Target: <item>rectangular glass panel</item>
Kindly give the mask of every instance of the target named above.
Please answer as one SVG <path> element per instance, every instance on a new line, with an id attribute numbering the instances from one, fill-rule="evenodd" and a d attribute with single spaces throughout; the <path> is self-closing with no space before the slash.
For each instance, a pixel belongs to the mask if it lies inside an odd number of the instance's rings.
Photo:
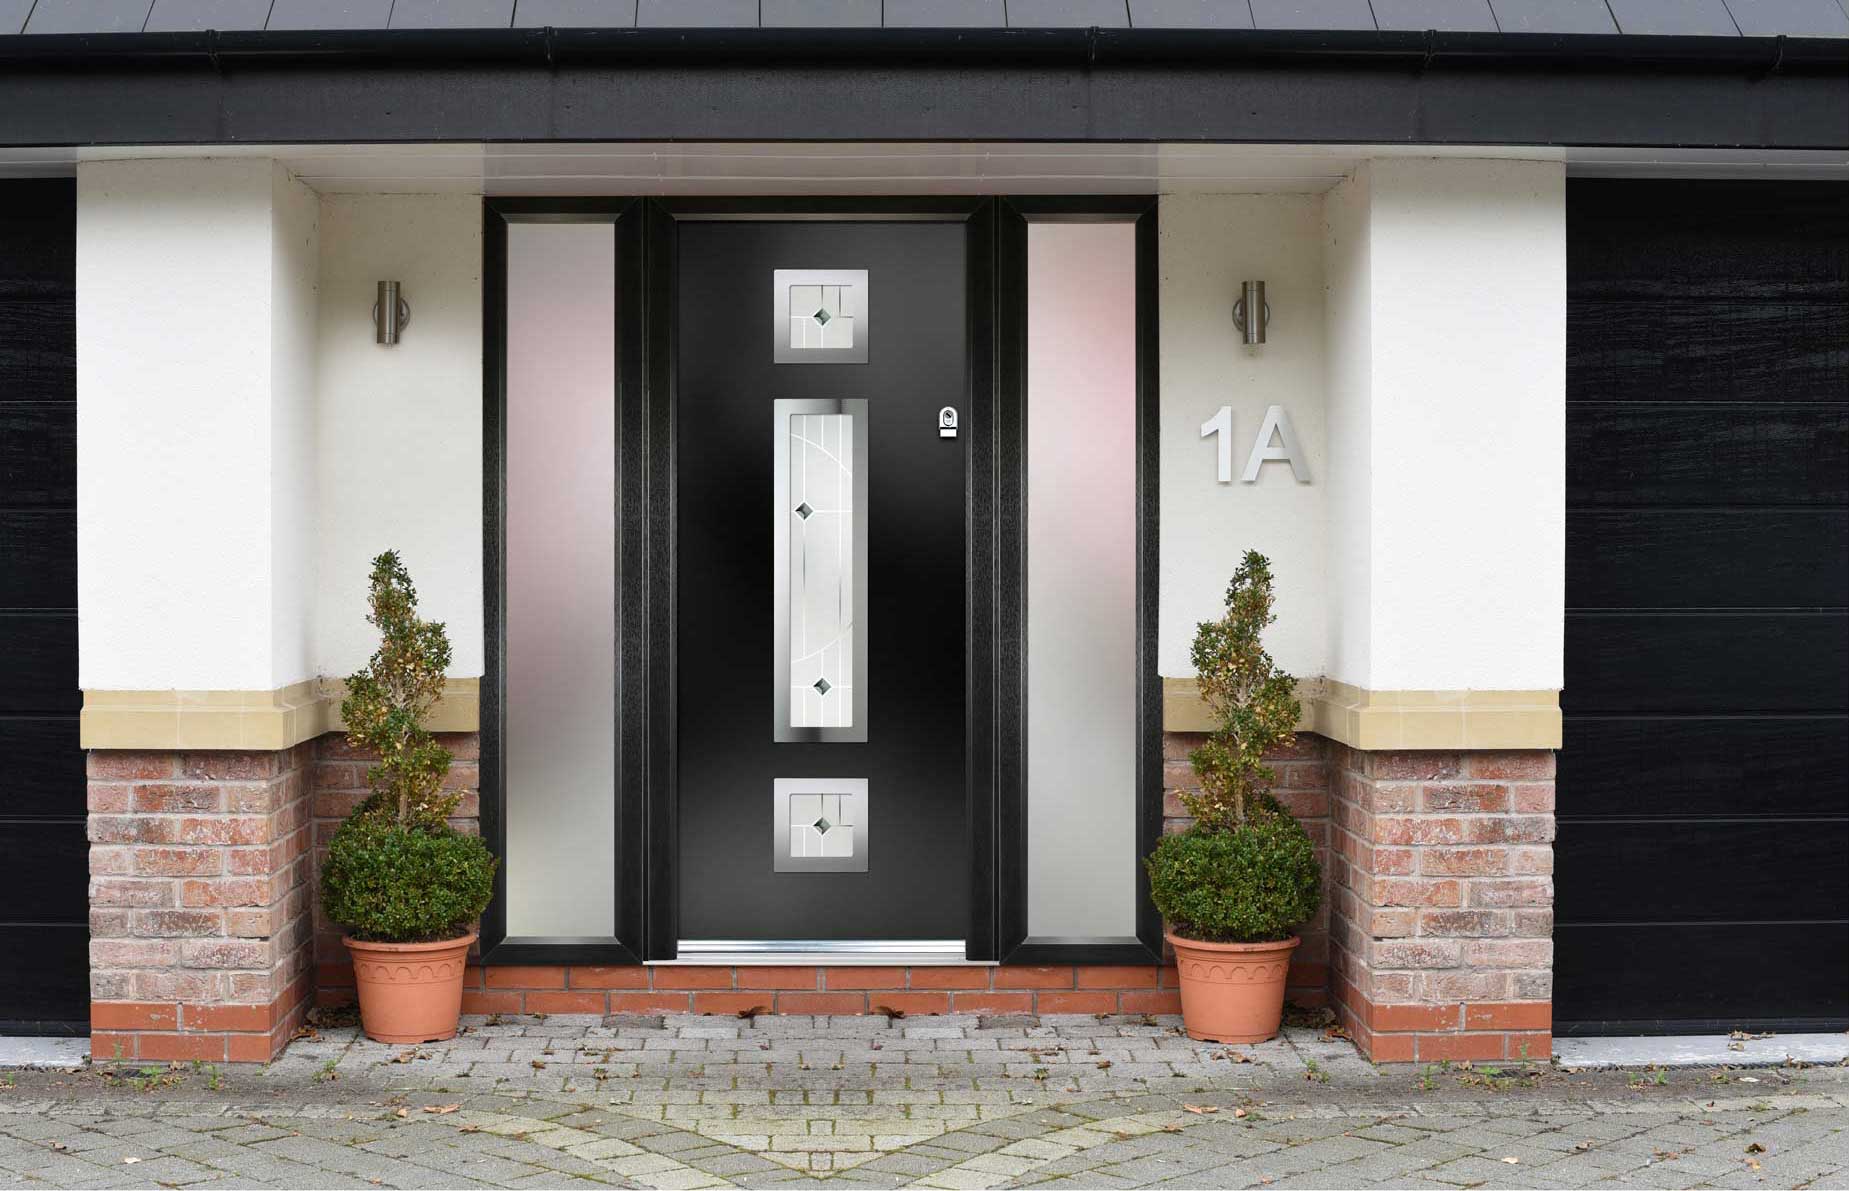
<path id="1" fill-rule="evenodd" d="M 853 655 L 853 417 L 845 414 L 792 415 L 789 420 L 791 548 L 788 579 L 791 591 L 790 654 L 791 725 L 800 728 L 852 727 Z"/>
<path id="2" fill-rule="evenodd" d="M 1135 935 L 1137 610 L 1136 554 L 1135 233 L 1130 223 L 1031 223 L 1028 230 L 1027 587 L 1028 929 L 1037 938 L 1103 938 Z"/>
<path id="3" fill-rule="evenodd" d="M 505 718 L 507 929 L 509 936 L 609 937 L 615 933 L 616 435 L 615 238 L 611 223 L 514 223 L 507 230 L 507 307 Z"/>
<path id="4" fill-rule="evenodd" d="M 866 452 L 865 400 L 783 400 L 774 402 L 775 473 L 773 487 L 775 550 L 774 596 L 775 646 L 774 740 L 865 741 L 865 662 Z"/>

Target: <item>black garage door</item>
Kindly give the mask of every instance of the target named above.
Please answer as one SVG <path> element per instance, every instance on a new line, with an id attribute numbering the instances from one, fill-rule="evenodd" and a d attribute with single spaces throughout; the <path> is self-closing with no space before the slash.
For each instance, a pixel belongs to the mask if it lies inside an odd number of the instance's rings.
<path id="1" fill-rule="evenodd" d="M 1568 477 L 1564 748 L 1559 757 L 1555 1016 L 1559 1033 L 1687 1032 L 1720 1029 L 1842 1029 L 1849 1021 L 1849 512 L 1849 187 L 1825 183 L 1584 181 L 1568 188 Z"/>
<path id="2" fill-rule="evenodd" d="M 61 1032 L 88 1027 L 86 861 L 84 763 L 78 744 L 75 483 L 75 190 L 71 181 L 0 181 L 0 1031 Z"/>

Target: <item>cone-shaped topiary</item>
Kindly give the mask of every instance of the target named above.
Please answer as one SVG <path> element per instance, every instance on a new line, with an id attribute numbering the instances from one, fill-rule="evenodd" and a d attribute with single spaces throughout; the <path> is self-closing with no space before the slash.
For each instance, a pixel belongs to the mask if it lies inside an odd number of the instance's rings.
<path id="1" fill-rule="evenodd" d="M 371 571 L 368 621 L 380 630 L 381 642 L 366 666 L 347 679 L 347 694 L 340 705 L 349 745 L 374 751 L 381 760 L 367 771 L 372 797 L 360 809 L 366 813 L 388 813 L 400 824 L 443 822 L 459 802 L 459 794 L 442 792 L 452 755 L 438 744 L 422 724 L 443 693 L 451 651 L 444 624 L 418 618 L 416 593 L 408 572 L 394 550 L 376 556 Z"/>
<path id="2" fill-rule="evenodd" d="M 442 788 L 452 757 L 422 725 L 443 692 L 451 651 L 444 625 L 419 619 L 415 589 L 397 553 L 388 550 L 374 560 L 370 578 L 370 622 L 379 628 L 382 642 L 365 667 L 350 678 L 342 709 L 350 746 L 372 750 L 381 760 L 367 771 L 371 794 L 336 832 L 321 874 L 322 905 L 329 918 L 363 941 L 402 943 L 434 941 L 465 935 L 491 899 L 496 861 L 480 838 L 455 831 L 447 821 L 461 794 Z"/>
<path id="3" fill-rule="evenodd" d="M 1190 757 L 1202 788 L 1180 794 L 1197 823 L 1187 831 L 1165 837 L 1146 861 L 1154 904 L 1177 935 L 1209 942 L 1264 942 L 1284 939 L 1312 916 L 1320 903 L 1321 881 L 1311 842 L 1303 828 L 1268 793 L 1276 774 L 1262 761 L 1265 753 L 1293 741 L 1300 712 L 1293 678 L 1276 665 L 1262 646 L 1262 631 L 1274 621 L 1272 578 L 1267 558 L 1248 550 L 1227 589 L 1223 617 L 1199 624 L 1191 652 L 1200 693 L 1219 725 Z"/>

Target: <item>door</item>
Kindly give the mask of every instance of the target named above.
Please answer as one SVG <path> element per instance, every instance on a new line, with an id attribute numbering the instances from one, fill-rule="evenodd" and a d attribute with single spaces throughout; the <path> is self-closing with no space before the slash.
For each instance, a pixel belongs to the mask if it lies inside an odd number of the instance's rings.
<path id="1" fill-rule="evenodd" d="M 75 483 L 75 186 L 70 180 L 0 181 L 0 660 L 0 921 L 0 1033 L 84 1031 L 89 1017 L 86 785 L 78 728 Z"/>
<path id="2" fill-rule="evenodd" d="M 1849 576 L 1849 188 L 1835 183 L 1599 181 L 1569 184 L 1567 601 L 1563 743 L 1557 782 L 1555 1023 L 1562 1033 L 1839 1029 L 1849 1024 Z"/>
<path id="3" fill-rule="evenodd" d="M 686 941 L 790 942 L 961 941 L 967 937 L 971 878 L 967 769 L 966 458 L 967 394 L 971 392 L 965 222 L 683 218 L 674 224 L 675 713 L 677 938 Z"/>

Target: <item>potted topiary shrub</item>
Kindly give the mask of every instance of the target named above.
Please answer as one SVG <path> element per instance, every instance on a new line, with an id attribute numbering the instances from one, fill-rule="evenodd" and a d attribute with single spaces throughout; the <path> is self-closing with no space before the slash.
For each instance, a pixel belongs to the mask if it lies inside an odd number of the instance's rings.
<path id="1" fill-rule="evenodd" d="M 1152 900 L 1164 918 L 1178 964 L 1184 1023 L 1190 1038 L 1241 1043 L 1268 1040 L 1279 1031 L 1289 957 L 1300 941 L 1292 932 L 1315 913 L 1321 898 L 1321 877 L 1308 833 L 1268 792 L 1276 774 L 1263 763 L 1265 754 L 1293 739 L 1300 711 L 1292 680 L 1264 650 L 1260 634 L 1274 621 L 1272 578 L 1267 558 L 1248 550 L 1226 591 L 1224 616 L 1198 626 L 1191 653 L 1201 695 L 1219 725 L 1189 757 L 1201 786 L 1180 796 L 1196 823 L 1184 832 L 1165 836 L 1146 861 Z"/>
<path id="2" fill-rule="evenodd" d="M 379 628 L 382 642 L 365 667 L 351 677 L 341 707 L 350 746 L 372 750 L 380 759 L 368 772 L 370 793 L 334 834 L 321 874 L 322 905 L 328 917 L 344 928 L 355 971 L 363 1028 L 369 1037 L 387 1043 L 416 1043 L 450 1038 L 457 1032 L 466 957 L 477 936 L 473 928 L 491 897 L 496 861 L 479 837 L 459 833 L 447 821 L 461 797 L 443 785 L 452 757 L 422 725 L 442 693 L 452 651 L 443 625 L 418 618 L 416 591 L 396 552 L 387 551 L 373 560 L 368 621 Z"/>

